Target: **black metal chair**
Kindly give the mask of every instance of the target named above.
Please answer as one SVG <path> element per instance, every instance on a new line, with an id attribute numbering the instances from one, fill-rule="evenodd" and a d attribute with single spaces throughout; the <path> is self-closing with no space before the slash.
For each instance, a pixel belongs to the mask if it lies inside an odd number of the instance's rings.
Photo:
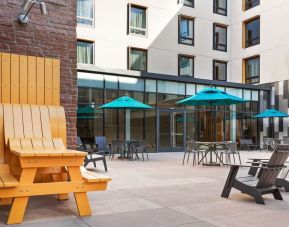
<path id="1" fill-rule="evenodd" d="M 228 198 L 232 188 L 236 189 L 255 198 L 256 203 L 261 204 L 265 204 L 262 195 L 267 194 L 273 194 L 274 198 L 278 200 L 283 200 L 280 192 L 278 188 L 275 184 L 276 179 L 283 168 L 285 168 L 285 164 L 288 158 L 289 154 L 289 145 L 277 145 L 274 150 L 271 157 L 266 165 L 267 166 L 254 164 L 250 166 L 248 165 L 232 165 L 227 179 L 221 195 L 223 198 Z M 250 175 L 242 177 L 236 177 L 240 167 L 248 167 L 251 169 L 257 169 L 260 171 L 254 175 Z"/>
<path id="2" fill-rule="evenodd" d="M 102 161 L 104 166 L 105 171 L 107 171 L 107 165 L 105 156 L 98 153 L 97 149 L 93 148 L 92 148 L 90 144 L 83 144 L 80 137 L 77 137 L 77 140 L 78 150 L 81 151 L 87 152 L 89 154 L 85 157 L 84 162 L 84 167 L 86 167 L 91 161 L 96 169 L 96 161 Z"/>
<path id="3" fill-rule="evenodd" d="M 240 154 L 237 148 L 237 143 L 227 143 L 225 146 L 225 150 L 221 151 L 220 154 L 221 161 L 224 163 L 224 155 L 227 162 L 225 163 L 232 164 L 231 156 L 233 158 L 234 162 L 235 165 L 236 161 L 235 154 L 238 158 L 240 166 L 242 163 L 241 164 L 241 159 Z"/>
<path id="4" fill-rule="evenodd" d="M 269 150 L 273 149 L 273 143 L 274 139 L 272 138 L 264 138 L 263 141 L 263 149 L 267 151 L 269 151 Z"/>
<path id="5" fill-rule="evenodd" d="M 149 159 L 148 153 L 146 149 L 145 142 L 143 141 L 138 141 L 137 143 L 133 144 L 136 154 L 142 153 L 140 154 L 142 154 L 142 158 L 144 162 L 144 155 L 145 153 L 148 161 Z"/>
<path id="6" fill-rule="evenodd" d="M 254 144 L 252 139 L 240 139 L 240 149 L 243 150 L 255 150 L 259 149 L 260 151 L 260 145 L 255 143 Z"/>
<path id="7" fill-rule="evenodd" d="M 196 164 L 198 164 L 200 159 L 200 154 L 202 157 L 201 159 L 203 159 L 206 151 L 205 149 L 200 147 L 195 141 L 191 140 L 193 141 L 187 141 L 186 146 L 186 147 L 183 158 L 182 164 L 183 166 L 187 155 L 187 162 L 188 164 L 191 154 L 193 155 L 193 167 Z"/>

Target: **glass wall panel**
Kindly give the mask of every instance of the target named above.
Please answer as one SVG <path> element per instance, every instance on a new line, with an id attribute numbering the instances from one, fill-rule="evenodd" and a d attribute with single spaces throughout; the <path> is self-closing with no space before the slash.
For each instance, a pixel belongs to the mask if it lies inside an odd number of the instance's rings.
<path id="1" fill-rule="evenodd" d="M 252 100 L 254 101 L 258 101 L 259 99 L 259 92 L 257 91 L 252 91 Z"/>
<path id="2" fill-rule="evenodd" d="M 148 79 L 144 82 L 146 83 L 145 86 L 146 87 L 145 90 L 147 92 L 156 92 L 156 82 L 157 84 L 156 80 L 152 80 Z"/>
<path id="3" fill-rule="evenodd" d="M 119 89 L 123 90 L 136 91 L 144 91 L 144 80 L 142 79 L 135 78 L 123 77 L 119 77 Z"/>
<path id="4" fill-rule="evenodd" d="M 78 80 L 78 86 L 81 87 L 99 88 L 103 88 L 104 86 L 104 75 L 100 74 L 86 73 L 78 72 L 78 76 L 77 74 Z"/>
<path id="5" fill-rule="evenodd" d="M 204 89 L 209 88 L 211 87 L 207 85 L 202 85 L 198 84 L 197 87 L 197 92 L 198 92 Z"/>
<path id="6" fill-rule="evenodd" d="M 156 114 L 156 110 L 154 109 L 150 110 L 146 110 L 145 113 L 145 141 L 147 150 L 151 152 L 154 151 L 156 151 Z"/>
<path id="7" fill-rule="evenodd" d="M 247 100 L 251 100 L 251 90 L 243 90 L 243 96 L 244 94 L 243 98 Z"/>
<path id="8" fill-rule="evenodd" d="M 195 84 L 186 84 L 186 95 L 188 96 L 195 95 L 196 91 L 196 87 Z"/>
<path id="9" fill-rule="evenodd" d="M 192 110 L 188 110 L 187 112 L 186 119 L 186 137 L 187 135 L 186 141 L 195 140 L 196 140 L 196 126 L 195 128 L 196 120 L 196 112 Z"/>
<path id="10" fill-rule="evenodd" d="M 108 143 L 112 143 L 112 140 L 114 140 L 118 138 L 118 115 L 117 110 L 110 109 L 106 109 L 104 110 L 105 116 L 105 131 L 104 135 L 106 136 L 107 142 Z M 112 101 L 118 97 L 117 91 L 116 90 L 112 90 L 106 89 L 104 95 L 105 93 L 104 101 L 105 99 L 105 103 L 111 102 Z M 120 126 L 122 124 L 120 120 L 119 123 Z"/>
<path id="11" fill-rule="evenodd" d="M 105 88 L 110 89 L 118 89 L 118 77 L 116 76 L 104 75 L 105 84 Z"/>
<path id="12" fill-rule="evenodd" d="M 184 83 L 180 83 L 168 81 L 158 81 L 158 91 L 159 93 L 174 94 L 184 95 L 185 93 L 185 85 Z"/>
<path id="13" fill-rule="evenodd" d="M 184 98 L 184 96 L 171 94 L 162 94 L 158 93 L 157 98 L 157 106 L 161 108 L 185 108 L 183 107 L 185 106 L 181 105 L 175 103 L 177 102 Z"/>
<path id="14" fill-rule="evenodd" d="M 227 88 L 226 91 L 227 93 L 238 97 L 240 98 L 244 98 L 243 97 L 242 89 L 231 88 Z"/>

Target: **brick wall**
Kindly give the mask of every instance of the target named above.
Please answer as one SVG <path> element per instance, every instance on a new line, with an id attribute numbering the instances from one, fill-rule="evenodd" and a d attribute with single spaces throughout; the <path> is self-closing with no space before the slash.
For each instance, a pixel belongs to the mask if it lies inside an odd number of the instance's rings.
<path id="1" fill-rule="evenodd" d="M 29 22 L 27 26 L 22 26 L 18 24 L 16 19 L 21 11 L 21 6 L 24 0 L 0 0 L 0 52 L 6 52 L 11 53 L 32 55 L 37 56 L 59 58 L 61 63 L 61 104 L 65 107 L 67 119 L 67 139 L 69 147 L 73 147 L 75 143 L 76 131 L 76 117 L 77 95 L 77 71 L 76 48 L 76 0 L 45 0 L 48 12 L 48 15 L 41 15 L 39 7 L 34 6 L 29 15 Z"/>

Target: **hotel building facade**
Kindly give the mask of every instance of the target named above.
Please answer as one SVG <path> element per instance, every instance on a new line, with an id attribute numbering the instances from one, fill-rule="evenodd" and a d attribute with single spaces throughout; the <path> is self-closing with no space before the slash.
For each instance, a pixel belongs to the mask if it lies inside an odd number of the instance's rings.
<path id="1" fill-rule="evenodd" d="M 97 107 L 125 94 L 156 108 L 149 110 L 131 110 L 130 125 L 131 139 L 144 140 L 148 149 L 152 151 L 182 151 L 186 140 L 208 141 L 212 138 L 218 141 L 227 140 L 238 141 L 244 137 L 262 144 L 263 138 L 272 136 L 280 138 L 288 137 L 288 119 L 275 119 L 273 123 L 267 119 L 259 120 L 252 118 L 257 113 L 272 106 L 288 113 L 289 97 L 289 28 L 287 24 L 289 20 L 289 0 L 280 0 L 276 1 L 262 0 L 137 0 L 130 1 L 124 0 L 105 1 L 96 0 L 77 0 L 78 98 L 78 110 L 85 108 L 92 111 L 77 113 L 77 134 L 84 140 L 90 141 L 96 136 L 105 136 L 109 144 L 116 139 L 125 139 L 125 131 L 126 119 L 124 110 L 102 110 Z M 201 90 L 212 86 L 250 101 L 245 104 L 215 107 L 212 112 L 208 107 L 188 107 L 177 105 L 176 102 Z"/>

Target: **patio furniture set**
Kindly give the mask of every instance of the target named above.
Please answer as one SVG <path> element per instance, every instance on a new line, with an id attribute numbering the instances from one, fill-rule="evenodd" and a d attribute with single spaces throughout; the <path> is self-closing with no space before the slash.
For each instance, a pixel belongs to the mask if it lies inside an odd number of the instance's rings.
<path id="1" fill-rule="evenodd" d="M 193 157 L 193 166 L 197 164 L 199 165 L 202 164 L 206 166 L 218 166 L 232 163 L 233 160 L 235 164 L 237 160 L 241 165 L 241 159 L 240 154 L 237 148 L 237 143 L 234 143 L 230 141 L 214 142 L 206 142 L 192 141 L 188 141 L 186 147 L 183 158 L 182 164 L 184 165 L 186 159 L 188 164 L 191 154 Z"/>

